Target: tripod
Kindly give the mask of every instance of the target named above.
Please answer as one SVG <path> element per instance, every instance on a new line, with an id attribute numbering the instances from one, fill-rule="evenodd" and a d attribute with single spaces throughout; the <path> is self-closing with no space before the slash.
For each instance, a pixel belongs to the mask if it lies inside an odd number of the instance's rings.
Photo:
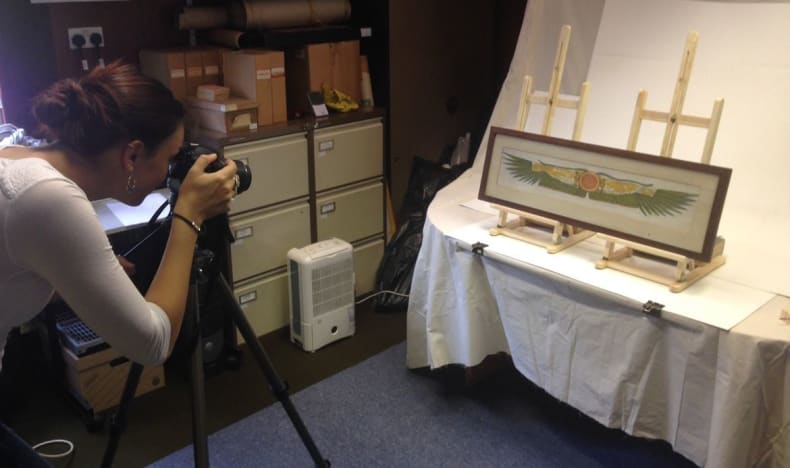
<path id="1" fill-rule="evenodd" d="M 238 328 L 268 382 L 273 393 L 284 408 L 314 462 L 316 467 L 330 467 L 330 462 L 323 458 L 289 397 L 287 386 L 278 375 L 236 300 L 231 288 L 221 271 L 212 275 L 210 266 L 215 256 L 211 250 L 196 248 L 192 269 L 185 321 L 190 320 L 194 325 L 194 338 L 190 337 L 190 375 L 192 390 L 193 445 L 195 466 L 201 468 L 208 467 L 208 448 L 206 428 L 203 356 L 203 347 L 200 329 L 200 310 L 199 287 L 214 280 L 227 304 L 231 306 L 233 321 Z M 130 369 L 118 409 L 110 421 L 110 438 L 101 464 L 102 468 L 108 468 L 112 465 L 121 434 L 125 430 L 128 408 L 134 396 L 143 368 L 141 364 L 133 362 Z"/>

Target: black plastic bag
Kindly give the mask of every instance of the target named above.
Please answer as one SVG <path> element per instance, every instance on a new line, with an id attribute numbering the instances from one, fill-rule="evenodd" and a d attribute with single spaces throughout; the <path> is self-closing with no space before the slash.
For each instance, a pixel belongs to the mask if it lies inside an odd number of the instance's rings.
<path id="1" fill-rule="evenodd" d="M 424 214 L 415 213 L 402 223 L 398 230 L 386 247 L 376 275 L 376 286 L 378 291 L 392 291 L 399 294 L 380 294 L 373 299 L 377 311 L 395 311 L 404 310 L 408 304 L 408 299 L 415 262 L 422 242 L 422 231 L 425 219 Z"/>
<path id="2" fill-rule="evenodd" d="M 401 311 L 406 309 L 415 264 L 422 242 L 422 233 L 428 207 L 438 191 L 459 176 L 467 168 L 462 166 L 449 168 L 441 164 L 416 157 L 413 163 L 406 195 L 399 215 L 400 227 L 387 245 L 376 275 L 376 290 L 381 293 L 374 298 L 374 304 L 377 311 Z M 385 291 L 391 291 L 398 294 L 382 293 Z"/>

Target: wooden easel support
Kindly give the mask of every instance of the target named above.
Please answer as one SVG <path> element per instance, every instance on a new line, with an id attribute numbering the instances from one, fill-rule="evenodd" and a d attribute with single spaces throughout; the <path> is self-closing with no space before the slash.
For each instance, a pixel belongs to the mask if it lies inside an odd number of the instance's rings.
<path id="1" fill-rule="evenodd" d="M 524 76 L 522 88 L 517 129 L 522 130 L 526 125 L 527 118 L 531 104 L 544 105 L 546 109 L 542 126 L 542 134 L 549 136 L 556 109 L 561 108 L 576 109 L 576 115 L 572 138 L 577 141 L 581 138 L 581 133 L 589 95 L 589 83 L 585 81 L 581 86 L 579 96 L 573 99 L 560 97 L 560 90 L 571 32 L 570 25 L 564 25 L 561 29 L 549 90 L 545 96 L 535 96 L 532 89 L 532 76 Z M 499 211 L 498 226 L 490 230 L 491 235 L 502 235 L 544 247 L 551 253 L 556 253 L 588 238 L 595 234 L 556 220 L 497 205 L 491 206 Z M 535 226 L 550 229 L 552 233 L 549 242 L 540 238 L 534 230 Z M 508 214 L 516 216 L 515 220 L 508 221 Z"/>
<path id="2" fill-rule="evenodd" d="M 491 205 L 499 210 L 497 227 L 490 229 L 489 233 L 493 236 L 502 235 L 544 247 L 548 253 L 557 253 L 596 234 L 591 231 L 585 230 L 551 219 L 497 205 Z M 543 240 L 535 236 L 534 227 L 541 227 L 552 231 L 550 240 Z M 516 215 L 515 219 L 508 220 L 508 214 Z M 529 234 L 524 228 L 534 229 Z"/>
<path id="3" fill-rule="evenodd" d="M 723 254 L 724 238 L 717 237 L 712 260 L 706 263 L 699 262 L 682 255 L 609 236 L 602 236 L 606 241 L 603 257 L 595 264 L 598 269 L 610 268 L 664 284 L 669 285 L 671 292 L 680 292 L 726 262 Z M 647 120 L 662 122 L 666 124 L 660 155 L 664 157 L 671 157 L 680 125 L 684 125 L 708 129 L 701 159 L 702 164 L 710 164 L 713 149 L 722 113 L 724 101 L 720 98 L 715 100 L 710 118 L 684 115 L 682 111 L 698 41 L 698 33 L 690 32 L 687 37 L 680 68 L 669 112 L 646 110 L 647 90 L 640 90 L 636 103 L 627 145 L 628 150 L 635 151 L 642 121 Z M 660 275 L 632 263 L 624 263 L 634 255 L 636 251 L 675 262 L 676 266 L 674 275 L 670 277 Z M 625 246 L 617 249 L 617 244 Z"/>
<path id="4" fill-rule="evenodd" d="M 685 256 L 637 243 L 598 234 L 606 241 L 604 257 L 596 262 L 596 269 L 610 268 L 659 283 L 667 285 L 673 293 L 682 291 L 725 263 L 726 257 L 722 255 L 724 246 L 724 239 L 720 237 L 716 239 L 713 256 L 710 262 L 700 262 Z M 675 264 L 674 275 L 666 276 L 649 270 L 638 265 L 639 260 L 652 261 L 644 258 L 634 259 L 630 264 L 625 261 L 633 258 L 637 252 L 664 259 Z M 618 244 L 623 246 L 616 248 Z"/>

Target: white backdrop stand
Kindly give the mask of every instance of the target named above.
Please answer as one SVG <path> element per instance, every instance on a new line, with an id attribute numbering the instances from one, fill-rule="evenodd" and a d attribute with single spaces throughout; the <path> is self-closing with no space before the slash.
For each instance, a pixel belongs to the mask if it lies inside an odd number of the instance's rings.
<path id="1" fill-rule="evenodd" d="M 566 24 L 561 29 L 556 55 L 548 92 L 544 95 L 534 95 L 532 88 L 532 77 L 527 74 L 524 78 L 520 102 L 517 129 L 521 131 L 525 128 L 531 104 L 545 105 L 545 112 L 541 131 L 544 136 L 550 134 L 555 112 L 558 107 L 576 110 L 572 139 L 578 142 L 580 138 L 589 95 L 589 82 L 581 83 L 579 96 L 566 98 L 560 96 L 561 82 L 572 28 Z M 586 230 L 555 220 L 500 205 L 491 205 L 499 211 L 497 226 L 489 231 L 492 236 L 502 235 L 545 247 L 549 253 L 555 253 L 593 236 L 594 232 Z M 546 228 L 551 230 L 551 239 L 546 241 L 545 236 L 540 236 Z M 515 219 L 508 221 L 508 214 L 515 215 Z"/>
<path id="2" fill-rule="evenodd" d="M 712 257 L 709 262 L 703 262 L 675 253 L 607 235 L 599 234 L 606 241 L 602 259 L 596 262 L 596 269 L 610 268 L 663 284 L 667 284 L 672 292 L 680 292 L 712 271 L 725 263 L 724 248 L 724 239 L 717 236 Z M 680 125 L 684 125 L 708 129 L 701 159 L 702 164 L 710 164 L 713 149 L 721 117 L 724 102 L 722 98 L 715 99 L 710 118 L 684 115 L 682 111 L 698 41 L 698 33 L 690 32 L 687 37 L 680 69 L 669 112 L 654 111 L 646 109 L 647 91 L 643 89 L 639 91 L 627 146 L 628 150 L 635 151 L 643 119 L 666 123 L 666 127 L 660 153 L 661 157 L 671 157 Z M 645 261 L 651 262 L 675 263 L 673 271 L 669 272 L 656 265 L 644 265 Z M 645 253 L 648 258 L 633 259 L 635 252 Z M 617 244 L 624 246 L 617 249 Z"/>

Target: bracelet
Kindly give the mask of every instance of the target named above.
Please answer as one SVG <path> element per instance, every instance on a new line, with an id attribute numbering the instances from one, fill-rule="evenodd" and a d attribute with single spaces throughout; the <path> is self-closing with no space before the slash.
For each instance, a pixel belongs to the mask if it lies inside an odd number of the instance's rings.
<path id="1" fill-rule="evenodd" d="M 200 234 L 201 227 L 193 221 L 186 217 L 178 213 L 174 212 L 173 211 L 172 215 L 174 218 L 179 219 L 188 224 L 196 233 L 196 234 Z"/>

